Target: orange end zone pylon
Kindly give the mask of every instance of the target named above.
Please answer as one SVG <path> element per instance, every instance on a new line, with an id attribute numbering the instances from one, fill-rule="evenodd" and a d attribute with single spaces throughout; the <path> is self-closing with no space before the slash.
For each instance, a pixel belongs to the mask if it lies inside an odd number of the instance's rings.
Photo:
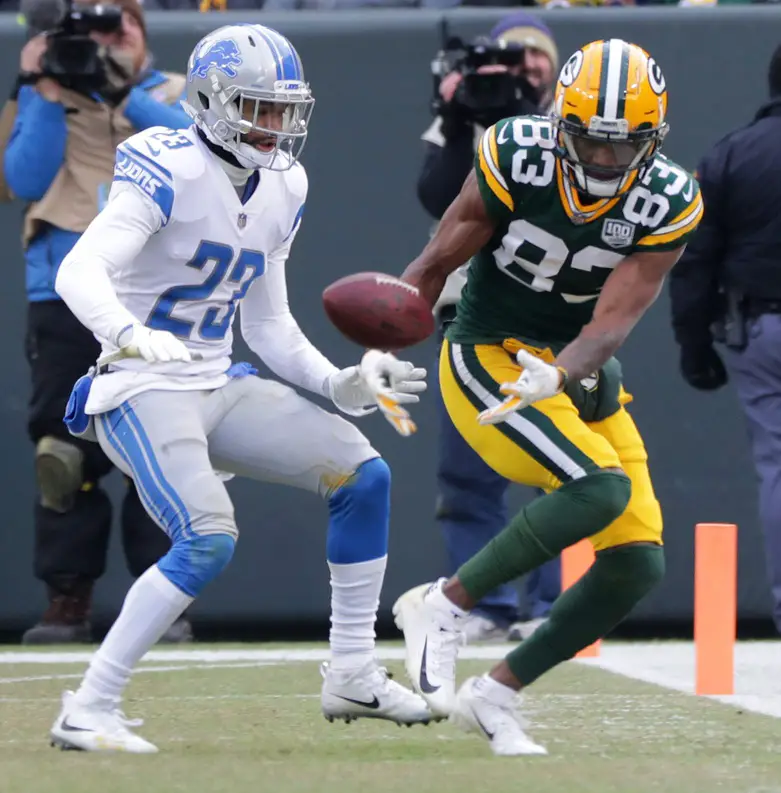
<path id="1" fill-rule="evenodd" d="M 737 526 L 732 524 L 700 523 L 696 525 L 695 534 L 694 636 L 696 659 L 695 694 L 700 695 L 732 695 L 734 691 L 734 653 L 736 636 L 737 562 Z"/>

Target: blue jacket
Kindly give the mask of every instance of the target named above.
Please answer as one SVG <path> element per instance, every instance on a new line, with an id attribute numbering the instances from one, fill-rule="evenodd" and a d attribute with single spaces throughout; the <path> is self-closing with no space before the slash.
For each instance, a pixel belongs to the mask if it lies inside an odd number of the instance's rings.
<path id="1" fill-rule="evenodd" d="M 4 156 L 4 171 L 7 184 L 15 196 L 25 201 L 38 201 L 46 194 L 65 161 L 68 132 L 65 106 L 47 101 L 30 86 L 24 86 L 19 93 L 17 117 Z M 27 295 L 30 302 L 60 299 L 53 288 L 59 265 L 78 239 L 79 233 L 50 226 L 30 242 L 25 252 Z M 141 82 L 131 90 L 123 114 L 137 131 L 160 125 L 176 129 L 188 127 L 192 121 L 179 104 L 172 106 L 160 102 L 147 92 L 166 81 L 166 77 L 159 71 L 150 70 Z"/>
<path id="2" fill-rule="evenodd" d="M 721 292 L 725 287 L 749 298 L 781 300 L 781 145 L 781 97 L 776 97 L 762 107 L 752 122 L 724 137 L 703 158 L 695 172 L 701 187 L 705 210 L 702 222 L 670 275 L 670 291 L 673 325 L 677 342 L 684 346 L 702 346 L 711 342 L 710 324 L 722 316 L 724 308 Z"/>

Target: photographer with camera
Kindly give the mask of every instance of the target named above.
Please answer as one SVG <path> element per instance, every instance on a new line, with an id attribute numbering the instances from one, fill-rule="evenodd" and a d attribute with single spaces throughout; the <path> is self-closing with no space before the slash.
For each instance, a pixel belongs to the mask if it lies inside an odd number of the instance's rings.
<path id="1" fill-rule="evenodd" d="M 431 67 L 435 77 L 434 122 L 422 137 L 427 149 L 417 188 L 420 201 L 429 214 L 438 221 L 459 192 L 473 164 L 476 147 L 485 129 L 504 117 L 548 112 L 558 68 L 558 51 L 551 32 L 537 17 L 520 11 L 503 18 L 487 37 L 466 45 L 444 33 L 445 45 Z M 506 526 L 506 494 L 509 482 L 490 469 L 461 437 L 452 423 L 439 396 L 440 430 L 437 477 L 439 490 L 436 517 L 444 536 L 453 572 Z M 465 632 L 468 642 L 526 638 L 543 620 L 560 590 L 560 565 L 555 559 L 527 577 L 528 620 L 518 623 L 519 598 L 517 589 L 510 583 L 489 594 L 472 612 Z M 441 340 L 444 326 L 455 317 L 457 303 L 466 280 L 466 265 L 450 275 L 435 309 Z"/>
<path id="2" fill-rule="evenodd" d="M 424 208 L 438 221 L 457 195 L 472 166 L 477 143 L 487 127 L 507 116 L 546 113 L 552 99 L 552 91 L 558 68 L 558 52 L 551 32 L 545 24 L 529 13 L 517 12 L 500 21 L 487 38 L 483 37 L 468 45 L 443 31 L 444 47 L 432 64 L 435 94 L 432 104 L 435 120 L 421 137 L 426 143 L 425 161 L 417 184 L 418 196 Z"/>
<path id="3" fill-rule="evenodd" d="M 93 586 L 105 569 L 112 515 L 111 501 L 98 483 L 113 467 L 98 445 L 71 437 L 62 421 L 73 383 L 97 361 L 100 345 L 59 298 L 53 286 L 59 265 L 104 204 L 113 176 L 116 147 L 130 136 L 151 126 L 186 128 L 191 122 L 179 103 L 185 87 L 185 76 L 161 72 L 151 67 L 142 7 L 137 0 L 114 0 L 114 5 L 72 4 L 57 0 L 23 0 L 21 9 L 33 34 L 22 50 L 16 88 L 2 115 L 6 119 L 15 112 L 10 138 L 5 142 L 3 169 L 7 193 L 26 202 L 22 240 L 25 254 L 28 309 L 26 352 L 33 380 L 27 430 L 36 447 L 35 466 L 39 497 L 35 506 L 34 574 L 47 585 L 49 606 L 39 623 L 24 634 L 23 644 L 93 641 L 89 619 Z M 126 480 L 127 488 L 122 507 L 123 544 L 129 570 L 136 578 L 167 552 L 170 541 L 148 517 L 130 480 Z M 192 637 L 189 623 L 183 619 L 163 639 L 182 642 Z"/>

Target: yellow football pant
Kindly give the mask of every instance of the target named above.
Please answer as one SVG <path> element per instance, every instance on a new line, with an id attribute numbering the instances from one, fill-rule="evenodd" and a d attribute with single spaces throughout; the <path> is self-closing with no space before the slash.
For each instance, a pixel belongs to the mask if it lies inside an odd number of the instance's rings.
<path id="1" fill-rule="evenodd" d="M 550 491 L 573 479 L 580 478 L 600 468 L 621 468 L 631 480 L 632 492 L 628 506 L 622 515 L 606 528 L 590 539 L 596 551 L 629 543 L 642 542 L 662 543 L 662 520 L 660 506 L 655 496 L 647 465 L 647 453 L 634 421 L 624 407 L 632 398 L 621 388 L 619 411 L 602 421 L 585 423 L 571 399 L 563 393 L 537 403 L 511 415 L 504 422 L 494 425 L 479 425 L 477 414 L 505 399 L 498 389 L 501 383 L 515 381 L 522 372 L 513 355 L 500 345 L 468 345 L 444 341 L 440 361 L 440 385 L 445 405 L 455 426 L 467 442 L 489 466 L 508 480 Z M 540 355 L 540 350 L 516 343 L 534 354 Z M 550 352 L 546 351 L 540 356 L 552 360 Z"/>

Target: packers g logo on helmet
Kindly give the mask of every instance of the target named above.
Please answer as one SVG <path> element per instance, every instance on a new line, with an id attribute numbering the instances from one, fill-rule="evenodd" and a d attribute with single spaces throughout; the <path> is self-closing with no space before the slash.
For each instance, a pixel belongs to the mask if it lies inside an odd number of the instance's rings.
<path id="1" fill-rule="evenodd" d="M 557 131 L 557 156 L 561 159 L 566 177 L 583 192 L 595 198 L 610 198 L 621 194 L 629 189 L 639 171 L 659 152 L 669 127 L 666 121 L 667 101 L 666 83 L 660 67 L 641 47 L 618 39 L 591 42 L 573 54 L 563 66 L 557 83 L 552 118 Z"/>
<path id="2" fill-rule="evenodd" d="M 577 78 L 581 70 L 584 58 L 583 50 L 578 50 L 567 61 L 562 68 L 559 79 L 559 83 L 566 87 L 570 86 Z"/>
<path id="3" fill-rule="evenodd" d="M 649 85 L 656 95 L 662 95 L 666 90 L 666 83 L 660 67 L 653 58 L 649 57 L 648 62 L 648 75 Z"/>

